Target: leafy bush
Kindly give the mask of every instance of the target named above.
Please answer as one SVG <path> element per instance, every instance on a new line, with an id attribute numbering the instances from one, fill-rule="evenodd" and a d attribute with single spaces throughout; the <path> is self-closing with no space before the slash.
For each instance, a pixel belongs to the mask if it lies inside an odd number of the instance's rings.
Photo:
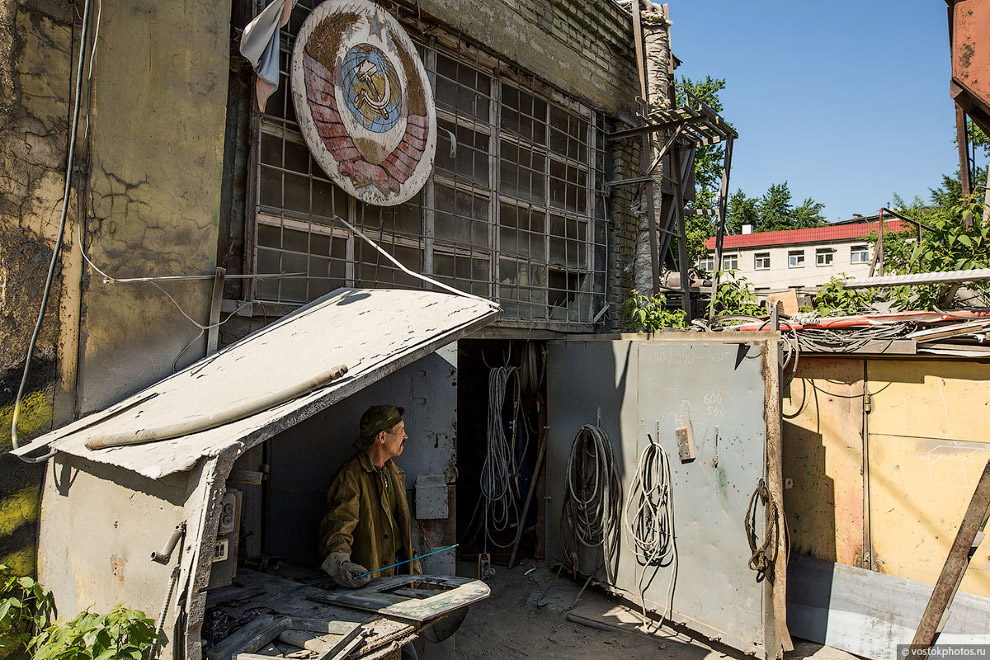
<path id="1" fill-rule="evenodd" d="M 935 205 L 926 207 L 917 203 L 903 213 L 920 221 L 926 226 L 919 241 L 914 230 L 885 234 L 883 238 L 885 274 L 902 274 L 974 269 L 990 267 L 990 227 L 982 221 L 983 201 L 979 196 L 974 196 L 967 202 L 947 177 L 941 188 L 931 192 Z M 959 285 L 949 284 L 897 286 L 891 290 L 895 306 L 900 309 L 921 309 L 930 310 L 953 305 Z M 985 298 L 990 291 L 988 283 L 970 283 L 966 287 L 981 292 Z M 963 216 L 970 212 L 972 220 L 970 227 L 964 227 Z"/>
<path id="2" fill-rule="evenodd" d="M 129 609 L 118 603 L 107 615 L 97 615 L 85 610 L 69 622 L 54 621 L 55 609 L 52 597 L 32 578 L 12 575 L 9 566 L 0 565 L 0 652 L 29 652 L 34 660 L 148 660 L 157 638 L 154 623 L 143 612 Z"/>
<path id="3" fill-rule="evenodd" d="M 876 290 L 870 289 L 862 291 L 844 288 L 841 278 L 833 276 L 826 284 L 821 287 L 813 300 L 813 309 L 822 316 L 850 315 L 859 313 L 869 309 L 878 298 Z"/>
<path id="4" fill-rule="evenodd" d="M 54 606 L 51 596 L 32 578 L 12 575 L 10 567 L 0 563 L 0 622 L 0 648 L 7 652 L 28 650 L 31 641 L 37 634 L 50 625 L 54 614 Z"/>
<path id="5" fill-rule="evenodd" d="M 686 314 L 682 309 L 672 310 L 666 308 L 667 302 L 666 297 L 661 294 L 657 294 L 651 298 L 638 292 L 634 288 L 624 302 L 623 317 L 630 331 L 653 333 L 665 328 L 687 328 Z"/>
<path id="6" fill-rule="evenodd" d="M 140 611 L 127 609 L 118 603 L 107 615 L 97 615 L 85 610 L 68 623 L 57 622 L 47 628 L 30 643 L 34 649 L 33 660 L 147 660 L 157 638 L 153 621 Z"/>
<path id="7" fill-rule="evenodd" d="M 736 315 L 751 316 L 760 316 L 765 312 L 756 295 L 752 285 L 745 277 L 736 277 L 734 270 L 717 272 L 719 284 L 711 299 L 710 306 L 714 308 L 714 315 L 719 316 L 732 316 Z"/>

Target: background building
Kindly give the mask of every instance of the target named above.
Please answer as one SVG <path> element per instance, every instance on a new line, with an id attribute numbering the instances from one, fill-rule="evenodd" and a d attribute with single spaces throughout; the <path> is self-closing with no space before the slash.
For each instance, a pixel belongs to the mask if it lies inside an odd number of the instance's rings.
<path id="1" fill-rule="evenodd" d="M 868 275 L 874 255 L 873 236 L 880 233 L 880 223 L 878 215 L 822 227 L 731 235 L 724 238 L 721 270 L 735 270 L 737 276 L 744 277 L 758 289 L 776 290 L 789 288 L 818 286 L 837 276 L 864 277 Z M 714 255 L 715 237 L 705 242 L 710 254 L 698 265 L 708 272 L 715 270 Z M 884 231 L 901 231 L 911 226 L 898 221 L 885 221 Z"/>

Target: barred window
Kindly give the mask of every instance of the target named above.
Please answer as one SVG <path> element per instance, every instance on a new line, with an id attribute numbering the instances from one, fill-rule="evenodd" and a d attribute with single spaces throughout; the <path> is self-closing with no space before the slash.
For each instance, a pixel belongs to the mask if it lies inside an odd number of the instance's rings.
<path id="1" fill-rule="evenodd" d="M 294 274 L 280 279 L 256 280 L 252 299 L 272 303 L 302 304 L 340 286 L 421 288 L 427 285 L 401 271 L 333 218 L 338 215 L 357 227 L 408 268 L 468 292 L 496 299 L 503 306 L 503 320 L 523 320 L 546 324 L 590 324 L 605 302 L 604 145 L 603 116 L 435 25 L 429 45 L 421 43 L 410 29 L 428 73 L 436 96 L 438 135 L 433 174 L 417 197 L 397 207 L 374 207 L 350 197 L 333 184 L 309 155 L 296 123 L 287 74 L 296 32 L 316 0 L 300 0 L 282 34 L 281 83 L 260 119 L 255 148 L 253 262 L 256 273 Z"/>

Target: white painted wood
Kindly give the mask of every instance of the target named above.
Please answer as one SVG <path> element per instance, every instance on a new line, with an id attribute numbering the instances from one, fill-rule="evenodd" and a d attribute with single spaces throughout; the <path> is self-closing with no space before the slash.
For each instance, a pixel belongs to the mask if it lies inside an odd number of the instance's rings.
<path id="1" fill-rule="evenodd" d="M 495 319 L 500 310 L 496 304 L 479 299 L 426 291 L 338 289 L 275 323 L 141 391 L 103 413 L 97 413 L 52 432 L 21 448 L 19 453 L 30 453 L 47 443 L 59 451 L 116 466 L 153 478 L 191 469 L 202 456 L 216 456 L 225 450 L 244 451 L 409 363 Z M 171 440 L 91 451 L 84 446 L 87 439 L 106 433 L 131 432 L 162 426 L 184 419 L 204 417 L 311 378 L 338 364 L 347 365 L 348 373 L 327 386 L 253 416 L 217 428 Z"/>

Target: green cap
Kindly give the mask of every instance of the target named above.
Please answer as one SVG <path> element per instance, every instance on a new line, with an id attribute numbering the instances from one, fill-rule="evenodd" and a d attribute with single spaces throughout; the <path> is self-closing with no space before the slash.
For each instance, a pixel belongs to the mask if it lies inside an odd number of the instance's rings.
<path id="1" fill-rule="evenodd" d="M 361 417 L 359 431 L 359 437 L 355 444 L 358 450 L 365 450 L 370 447 L 374 439 L 380 432 L 389 430 L 402 421 L 405 409 L 391 405 L 376 405 L 367 409 Z"/>

